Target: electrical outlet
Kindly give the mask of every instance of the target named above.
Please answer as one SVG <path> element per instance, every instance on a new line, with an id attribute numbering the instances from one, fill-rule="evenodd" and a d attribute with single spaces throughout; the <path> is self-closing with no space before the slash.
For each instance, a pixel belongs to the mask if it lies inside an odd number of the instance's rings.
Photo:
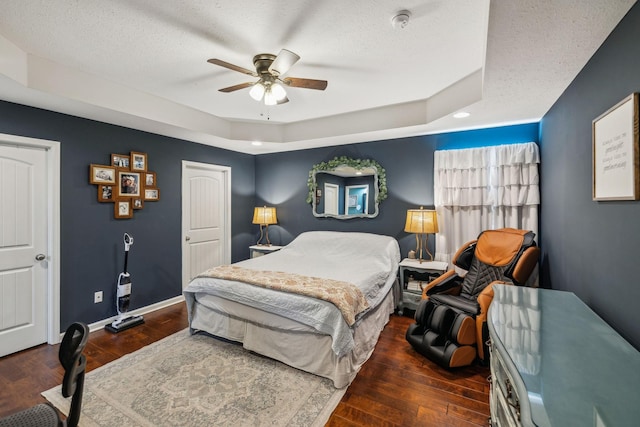
<path id="1" fill-rule="evenodd" d="M 101 303 L 103 300 L 103 291 L 98 291 L 94 293 L 94 303 Z"/>

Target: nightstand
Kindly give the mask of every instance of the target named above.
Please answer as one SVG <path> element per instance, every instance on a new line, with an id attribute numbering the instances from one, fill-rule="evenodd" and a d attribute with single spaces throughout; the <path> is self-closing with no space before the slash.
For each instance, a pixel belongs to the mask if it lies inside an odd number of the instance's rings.
<path id="1" fill-rule="evenodd" d="M 400 298 L 398 310 L 399 315 L 403 315 L 403 311 L 404 307 L 415 310 L 421 300 L 422 294 L 422 287 L 447 271 L 449 265 L 445 262 L 433 261 L 422 261 L 420 264 L 419 260 L 406 258 L 405 257 L 399 265 Z"/>
<path id="2" fill-rule="evenodd" d="M 250 258 L 256 258 L 279 250 L 284 247 L 282 246 L 272 245 L 268 246 L 264 245 L 253 245 L 249 247 L 250 251 Z"/>

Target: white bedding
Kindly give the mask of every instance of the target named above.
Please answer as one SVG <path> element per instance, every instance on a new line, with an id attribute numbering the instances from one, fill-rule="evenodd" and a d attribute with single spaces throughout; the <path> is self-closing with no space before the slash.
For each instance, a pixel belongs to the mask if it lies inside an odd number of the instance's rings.
<path id="1" fill-rule="evenodd" d="M 353 330 L 355 348 L 345 355 L 338 357 L 332 349 L 332 336 L 319 334 L 313 329 L 298 322 L 215 296 L 205 294 L 193 307 L 193 317 L 190 323 L 193 330 L 206 332 L 212 335 L 241 343 L 245 349 L 274 359 L 291 366 L 332 380 L 336 388 L 342 388 L 350 384 L 362 366 L 372 354 L 381 332 L 397 306 L 398 296 L 396 292 L 389 292 L 380 304 L 365 315 Z"/>
<path id="2" fill-rule="evenodd" d="M 366 233 L 351 233 L 315 231 L 303 233 L 282 249 L 269 255 L 240 262 L 235 265 L 254 270 L 280 271 L 349 282 L 354 284 L 363 292 L 371 311 L 383 300 L 395 282 L 400 255 L 397 241 L 391 237 Z M 303 296 L 271 290 L 244 283 L 210 278 L 195 278 L 184 291 L 191 320 L 193 303 L 200 298 L 206 306 L 206 295 L 219 297 L 242 304 L 298 322 L 318 332 L 332 337 L 332 349 L 339 358 L 354 349 L 354 334 L 343 318 L 339 310 L 331 303 Z M 367 312 L 363 312 L 357 317 L 355 327 Z"/>

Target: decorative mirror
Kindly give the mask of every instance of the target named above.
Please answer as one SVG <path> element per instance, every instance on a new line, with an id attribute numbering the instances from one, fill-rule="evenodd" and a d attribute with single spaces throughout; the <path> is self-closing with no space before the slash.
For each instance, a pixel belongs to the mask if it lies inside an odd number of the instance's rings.
<path id="1" fill-rule="evenodd" d="M 369 159 L 353 159 L 342 155 L 330 161 L 316 164 L 309 173 L 308 184 L 309 191 L 306 203 L 312 203 L 313 215 L 317 217 L 329 217 L 341 219 L 362 218 L 372 218 L 377 216 L 379 211 L 379 202 L 387 198 L 387 191 L 385 171 L 376 161 Z"/>

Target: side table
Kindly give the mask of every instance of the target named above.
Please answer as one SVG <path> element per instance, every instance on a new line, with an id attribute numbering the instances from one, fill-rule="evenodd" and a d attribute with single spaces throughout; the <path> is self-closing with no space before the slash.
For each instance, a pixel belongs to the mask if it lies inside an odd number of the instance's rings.
<path id="1" fill-rule="evenodd" d="M 448 268 L 448 263 L 437 261 L 421 261 L 414 259 L 404 258 L 399 265 L 400 299 L 398 309 L 399 316 L 404 314 L 404 306 L 415 311 L 422 297 L 422 290 L 420 287 L 414 288 L 410 288 L 408 278 L 411 277 L 419 283 L 428 283 L 446 272 Z"/>
<path id="2" fill-rule="evenodd" d="M 280 250 L 285 246 L 269 245 L 253 245 L 249 247 L 250 251 L 250 258 L 255 258 Z"/>

